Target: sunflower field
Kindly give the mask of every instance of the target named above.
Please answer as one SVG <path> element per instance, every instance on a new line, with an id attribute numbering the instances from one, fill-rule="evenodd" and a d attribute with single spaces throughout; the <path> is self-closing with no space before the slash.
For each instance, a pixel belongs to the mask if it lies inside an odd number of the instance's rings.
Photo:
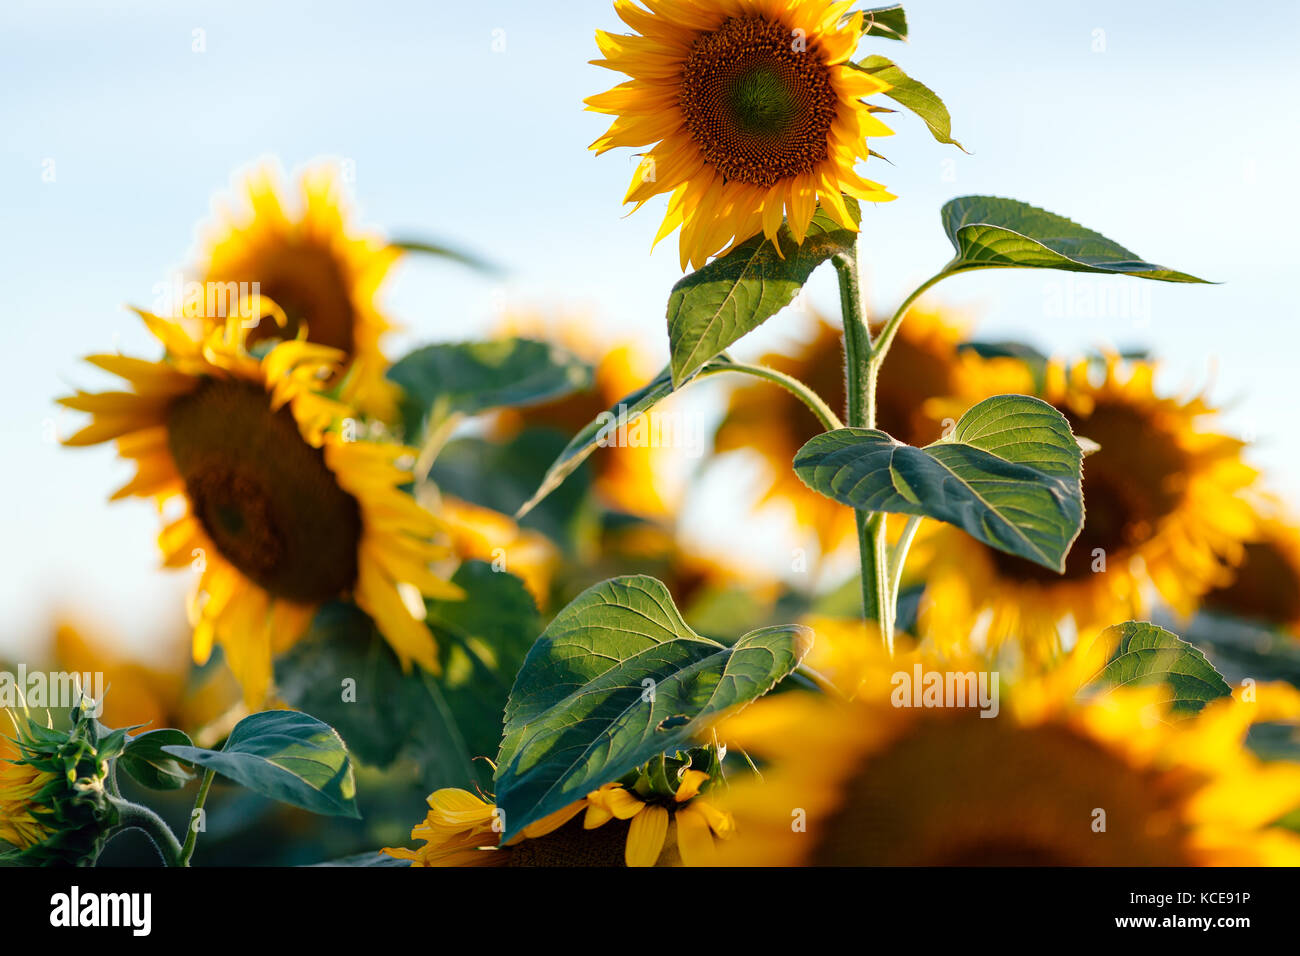
<path id="1" fill-rule="evenodd" d="M 515 189 L 513 222 L 432 217 L 417 203 L 391 228 L 358 212 L 377 182 L 323 145 L 300 164 L 279 159 L 273 126 L 200 217 L 183 270 L 133 297 L 120 331 L 58 340 L 58 393 L 47 406 L 50 474 L 68 475 L 80 528 L 113 514 L 111 559 L 85 559 L 64 534 L 59 599 L 24 639 L 0 644 L 0 862 L 13 866 L 682 867 L 906 866 L 1244 867 L 1300 865 L 1300 507 L 1198 365 L 1171 387 L 1161 341 L 1178 344 L 1177 321 L 1116 336 L 1080 312 L 1075 291 L 1100 289 L 1120 302 L 1215 300 L 1231 337 L 1253 335 L 1217 265 L 1226 229 L 1182 241 L 1179 210 L 1155 180 L 1128 193 L 1153 246 L 1163 236 L 1188 262 L 1147 259 L 1114 239 L 1092 183 L 1066 183 L 1050 204 L 1015 198 L 1012 168 L 995 195 L 947 184 L 938 209 L 910 202 L 892 147 L 942 170 L 978 166 L 989 126 L 949 108 L 911 63 L 927 41 L 903 7 L 811 0 L 604 0 L 564 14 L 590 48 L 584 121 L 596 139 L 555 143 L 575 187 L 615 166 L 626 194 L 561 198 L 573 221 L 533 210 L 530 192 L 561 188 L 520 154 L 514 183 L 470 127 L 436 133 L 481 180 L 441 175 L 438 154 L 420 157 L 447 203 L 490 202 L 469 192 Z M 1001 311 L 1020 282 L 1055 293 L 1082 346 L 1042 348 L 1037 314 L 987 335 L 973 316 Z M 128 612 L 96 614 L 93 593 L 147 546 L 167 584 Z M 553 244 L 572 266 L 550 277 L 567 297 L 540 302 L 510 283 L 516 250 Z M 604 264 L 598 282 L 648 300 L 644 337 L 591 314 L 586 259 Z M 474 99 L 475 74 L 439 94 L 551 144 L 530 110 Z M 341 109 L 328 122 L 390 132 L 383 150 L 406 148 L 379 101 L 374 113 Z M 127 241 L 87 203 L 79 223 L 111 259 Z M 211 180 L 158 141 L 167 181 L 212 191 Z M 439 307 L 441 285 L 492 298 L 477 318 Z M 617 234 L 641 244 L 643 259 L 602 258 L 600 245 Z M 391 305 L 393 287 L 419 269 L 430 294 Z M 884 245 L 917 274 L 875 266 Z M 964 277 L 996 279 L 982 305 Z M 22 579 L 22 531 L 7 574 Z"/>

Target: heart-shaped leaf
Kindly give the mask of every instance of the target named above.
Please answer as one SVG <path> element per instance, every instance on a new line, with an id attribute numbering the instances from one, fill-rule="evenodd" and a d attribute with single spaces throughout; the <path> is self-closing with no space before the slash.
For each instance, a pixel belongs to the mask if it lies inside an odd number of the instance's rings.
<path id="1" fill-rule="evenodd" d="M 419 435 L 426 421 L 437 421 L 452 413 L 474 414 L 493 408 L 537 403 L 590 387 L 593 369 L 562 348 L 540 341 L 513 337 L 487 341 L 433 344 L 414 350 L 393 365 L 387 376 L 404 389 L 403 411 L 409 435 Z"/>
<path id="2" fill-rule="evenodd" d="M 166 753 L 221 774 L 261 795 L 324 815 L 360 817 L 355 803 L 356 791 L 352 765 L 343 741 L 331 727 L 308 715 L 291 711 L 268 711 L 247 716 L 235 726 L 221 751 L 185 746 L 164 745 L 161 749 Z"/>
<path id="3" fill-rule="evenodd" d="M 619 430 L 634 425 L 639 418 L 674 391 L 674 384 L 668 369 L 664 369 L 658 376 L 646 385 L 624 397 L 578 432 L 551 465 L 534 495 L 517 510 L 516 519 L 523 518 L 567 479 L 599 447 L 608 443 Z M 700 376 L 726 370 L 732 363 L 726 356 L 720 356 L 698 370 Z"/>
<path id="4" fill-rule="evenodd" d="M 1231 688 L 1202 652 L 1169 631 L 1151 623 L 1131 621 L 1107 629 L 1097 640 L 1114 642 L 1115 649 L 1108 663 L 1086 683 L 1081 693 L 1103 695 L 1114 688 L 1163 684 L 1170 690 L 1168 699 L 1173 713 L 1196 714 L 1209 702 L 1231 694 Z"/>
<path id="5" fill-rule="evenodd" d="M 667 316 L 670 345 L 670 366 L 673 386 L 679 386 L 698 370 L 792 301 L 816 267 L 836 254 L 851 251 L 857 234 L 838 225 L 823 208 L 817 210 L 802 244 L 796 244 L 787 226 L 782 225 L 777 238 L 779 245 L 759 234 L 675 283 L 668 303 Z M 861 213 L 855 199 L 844 200 L 856 224 Z"/>
<path id="6" fill-rule="evenodd" d="M 995 267 L 1028 267 L 1092 273 L 1125 275 L 1171 282 L 1202 283 L 1206 280 L 1144 261 L 1138 255 L 1097 233 L 1083 227 L 1066 218 L 1016 200 L 985 196 L 968 196 L 951 200 L 942 209 L 942 223 L 958 255 L 944 270 L 948 273 Z"/>
<path id="7" fill-rule="evenodd" d="M 854 65 L 857 69 L 870 74 L 891 85 L 882 95 L 891 98 L 923 120 L 934 138 L 941 143 L 955 146 L 965 151 L 961 143 L 951 137 L 951 117 L 941 98 L 925 85 L 913 79 L 885 56 L 873 55 Z"/>
<path id="8" fill-rule="evenodd" d="M 186 764 L 174 756 L 163 751 L 163 746 L 193 746 L 190 737 L 180 730 L 168 728 L 150 731 L 135 737 L 129 738 L 119 757 L 117 766 L 145 787 L 156 790 L 176 790 L 184 787 L 193 777 Z"/>
<path id="9" fill-rule="evenodd" d="M 794 459 L 794 470 L 809 487 L 857 510 L 926 516 L 956 525 L 987 545 L 1061 572 L 1067 552 L 1082 526 L 1081 451 L 1064 416 L 1046 402 L 1024 395 L 1004 395 L 986 399 L 965 413 L 949 436 L 922 449 L 908 446 L 875 429 L 841 428 L 817 436 L 804 445 Z"/>
<path id="10" fill-rule="evenodd" d="M 812 631 L 799 625 L 764 628 L 745 635 L 731 647 L 700 637 L 684 623 L 666 587 L 652 577 L 630 576 L 607 580 L 586 590 L 558 614 L 531 649 L 511 691 L 496 778 L 496 802 L 506 816 L 506 840 L 523 828 L 693 737 L 722 712 L 762 696 L 797 666 L 811 645 Z"/>

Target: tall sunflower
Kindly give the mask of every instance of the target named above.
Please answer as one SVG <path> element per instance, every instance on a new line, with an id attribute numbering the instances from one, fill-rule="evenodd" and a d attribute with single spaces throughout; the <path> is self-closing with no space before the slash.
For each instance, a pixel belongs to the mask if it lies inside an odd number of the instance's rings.
<path id="1" fill-rule="evenodd" d="M 208 289 L 224 289 L 226 283 L 256 283 L 258 292 L 283 310 L 273 319 L 269 315 L 248 323 L 248 346 L 270 339 L 293 339 L 306 327 L 308 341 L 335 349 L 343 356 L 339 373 L 345 385 L 345 398 L 361 410 L 389 420 L 395 412 L 395 387 L 385 378 L 387 362 L 381 349 L 381 337 L 392 327 L 377 303 L 380 286 L 401 252 L 378 236 L 358 230 L 351 221 L 340 173 L 333 165 L 319 165 L 301 172 L 296 184 L 296 202 L 280 184 L 279 173 L 266 164 L 253 170 L 240 182 L 235 199 L 218 201 L 214 220 L 201 229 L 203 249 L 197 272 Z M 226 301 L 228 307 L 208 311 L 206 294 L 202 316 L 209 327 L 223 325 L 232 307 L 229 296 L 213 296 L 215 302 Z"/>
<path id="2" fill-rule="evenodd" d="M 373 619 L 403 663 L 437 670 L 433 638 L 421 619 L 418 596 L 455 598 L 463 592 L 431 572 L 429 563 L 447 556 L 447 548 L 433 542 L 443 524 L 400 488 L 412 480 L 413 450 L 399 445 L 349 441 L 335 426 L 350 410 L 319 391 L 320 383 L 336 375 L 342 355 L 335 349 L 300 340 L 274 342 L 260 356 L 248 351 L 237 320 L 196 340 L 179 325 L 141 311 L 142 319 L 167 350 L 159 362 L 103 353 L 87 361 L 125 380 L 131 390 L 76 394 L 59 400 L 63 406 L 92 414 L 92 422 L 64 442 L 74 447 L 116 440 L 120 456 L 136 462 L 136 476 L 112 496 L 153 498 L 162 508 L 179 498 L 184 512 L 165 527 L 158 539 L 167 568 L 192 567 L 201 573 L 191 603 L 194 660 L 202 664 L 218 642 L 250 705 L 262 702 L 270 686 L 273 654 L 287 649 L 304 633 L 320 603 L 350 595 Z"/>
<path id="3" fill-rule="evenodd" d="M 430 810 L 424 822 L 413 829 L 410 838 L 426 842 L 418 849 L 386 848 L 383 852 L 418 866 L 626 866 L 630 867 L 711 865 L 716 859 L 715 839 L 729 840 L 734 830 L 732 818 L 700 793 L 709 778 L 702 770 L 685 770 L 672 797 L 650 800 L 620 783 L 610 783 L 529 826 L 504 846 L 498 846 L 503 821 L 494 805 L 460 789 L 442 789 L 428 797 Z"/>
<path id="4" fill-rule="evenodd" d="M 866 667 L 857 698 L 851 702 L 799 692 L 763 699 L 719 728 L 719 737 L 764 761 L 761 781 L 734 783 L 722 807 L 733 812 L 739 837 L 723 847 L 723 863 L 752 865 L 1295 865 L 1300 862 L 1300 836 L 1275 824 L 1300 804 L 1300 763 L 1259 760 L 1244 747 L 1246 733 L 1255 722 L 1300 718 L 1300 695 L 1284 684 L 1258 687 L 1258 704 L 1227 698 L 1212 703 L 1194 719 L 1168 720 L 1165 688 L 1117 689 L 1102 697 L 1076 697 L 1080 680 L 1100 658 L 1090 650 L 1086 669 L 1080 659 L 1044 676 L 1000 684 L 1000 713 L 989 720 L 970 707 L 895 706 L 895 672 L 976 670 L 980 663 L 930 660 L 912 654 Z"/>
<path id="5" fill-rule="evenodd" d="M 1122 620 L 1145 616 L 1157 596 L 1181 616 L 1190 614 L 1208 589 L 1227 582 L 1255 529 L 1256 513 L 1245 493 L 1257 475 L 1242 459 L 1242 442 L 1205 428 L 1216 412 L 1202 396 L 1160 397 L 1153 388 L 1154 364 L 1147 362 L 1124 363 L 1111 356 L 1100 374 L 1087 362 L 1049 367 L 1043 398 L 1066 416 L 1075 434 L 1095 441 L 1101 449 L 1083 459 L 1085 522 L 1060 574 L 991 549 L 950 526 L 932 526 L 913 549 L 916 571 L 928 581 L 919 616 L 924 635 L 984 635 L 991 646 L 1010 639 L 1020 639 L 1031 653 L 1051 653 L 1065 635 L 1090 632 Z M 976 385 L 962 400 L 970 404 L 994 391 Z"/>
<path id="6" fill-rule="evenodd" d="M 1030 382 L 1021 364 L 1007 359 L 984 359 L 958 347 L 965 337 L 967 320 L 949 309 L 923 306 L 913 307 L 893 343 L 888 360 L 881 368 L 877 389 L 877 426 L 906 444 L 921 446 L 942 437 L 945 416 L 928 411 L 927 400 L 949 394 L 978 371 L 981 382 L 998 383 L 1006 391 L 1020 391 Z M 800 401 L 782 389 L 764 383 L 736 388 L 715 437 L 715 449 L 720 452 L 748 449 L 761 455 L 770 477 L 764 500 L 790 502 L 799 523 L 814 530 L 823 551 L 832 551 L 856 533 L 852 511 L 808 488 L 792 471 L 791 464 L 800 447 L 823 430 L 817 420 Z M 841 417 L 847 412 L 841 327 L 818 315 L 813 315 L 811 333 L 804 342 L 782 352 L 763 355 L 761 362 L 809 384 Z"/>
<path id="7" fill-rule="evenodd" d="M 854 167 L 870 155 L 866 138 L 892 135 L 863 99 L 890 87 L 850 63 L 865 30 L 863 13 L 848 14 L 852 3 L 823 0 L 644 0 L 646 10 L 630 0 L 615 0 L 615 12 L 635 33 L 627 36 L 597 31 L 597 42 L 604 57 L 592 63 L 629 75 L 631 79 L 585 101 L 590 110 L 617 117 L 606 133 L 590 147 L 599 154 L 616 147 L 648 146 L 624 201 L 640 206 L 658 194 L 672 193 L 656 242 L 680 226 L 680 263 L 698 268 L 713 254 L 760 232 L 773 239 L 785 218 L 796 241 L 802 243 L 818 202 L 844 228 L 856 230 L 841 194 L 871 202 L 895 198 L 880 185 L 860 177 Z"/>

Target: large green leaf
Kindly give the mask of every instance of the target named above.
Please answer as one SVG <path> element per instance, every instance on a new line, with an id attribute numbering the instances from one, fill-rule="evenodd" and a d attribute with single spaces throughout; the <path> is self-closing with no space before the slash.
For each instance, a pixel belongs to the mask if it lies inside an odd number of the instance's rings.
<path id="1" fill-rule="evenodd" d="M 804 445 L 794 459 L 794 470 L 810 488 L 859 510 L 925 516 L 956 525 L 987 545 L 1056 570 L 1063 570 L 1066 553 L 1083 525 L 1080 448 L 1061 412 L 1041 400 L 1020 394 L 987 398 L 965 413 L 949 436 L 922 449 L 906 446 L 878 429 L 842 428 L 817 436 Z"/>
<path id="2" fill-rule="evenodd" d="M 652 578 L 639 575 L 611 579 L 587 589 L 558 614 L 533 646 L 511 692 L 496 778 L 496 800 L 505 815 L 506 840 L 524 827 L 690 739 L 724 710 L 757 699 L 797 666 L 811 645 L 811 630 L 797 625 L 761 629 L 747 634 L 730 647 L 698 636 L 684 623 L 665 585 Z"/>
<path id="3" fill-rule="evenodd" d="M 163 746 L 191 746 L 193 741 L 181 730 L 167 728 L 154 730 L 128 739 L 116 765 L 142 785 L 155 790 L 174 790 L 183 788 L 193 777 L 186 765 L 175 757 L 163 751 Z"/>
<path id="4" fill-rule="evenodd" d="M 1144 261 L 1138 255 L 1097 233 L 1083 227 L 1066 218 L 1015 200 L 986 196 L 967 196 L 951 200 L 942 209 L 942 223 L 958 255 L 945 269 L 946 273 L 996 267 L 1032 267 L 1091 273 L 1129 275 L 1142 278 L 1174 282 L 1202 283 L 1206 280 Z"/>
<path id="5" fill-rule="evenodd" d="M 925 85 L 911 78 L 892 61 L 884 56 L 873 55 L 854 65 L 858 69 L 890 84 L 890 88 L 882 94 L 891 98 L 923 120 L 934 138 L 940 143 L 956 146 L 964 151 L 962 144 L 951 137 L 951 117 L 941 98 Z"/>
<path id="6" fill-rule="evenodd" d="M 897 40 L 907 40 L 908 28 L 905 11 L 901 4 L 864 10 L 864 34 Z"/>
<path id="7" fill-rule="evenodd" d="M 754 329 L 793 300 L 816 267 L 836 254 L 851 250 L 857 233 L 837 225 L 824 209 L 818 208 L 802 244 L 796 244 L 787 226 L 782 225 L 777 237 L 780 247 L 759 233 L 726 254 L 678 281 L 671 292 L 667 308 L 672 383 L 678 386 L 748 332 Z M 844 200 L 856 223 L 861 215 L 855 199 Z"/>
<path id="8" fill-rule="evenodd" d="M 531 498 L 517 510 L 515 517 L 520 520 L 564 482 L 596 450 L 621 428 L 632 426 L 638 419 L 675 390 L 669 369 L 665 369 L 646 385 L 622 398 L 598 418 L 589 423 L 574 436 L 551 465 Z M 718 356 L 696 370 L 700 376 L 726 370 L 732 362 L 725 356 Z"/>
<path id="9" fill-rule="evenodd" d="M 442 675 L 435 677 L 413 669 L 406 672 L 368 617 L 349 605 L 330 604 L 317 614 L 309 635 L 277 662 L 277 685 L 283 699 L 322 718 L 344 735 L 356 760 L 384 769 L 400 758 L 416 761 L 429 785 L 472 787 L 486 783 L 485 766 L 473 759 L 493 755 L 499 743 L 503 714 L 510 687 L 540 625 L 535 604 L 520 578 L 480 561 L 465 561 L 451 579 L 467 594 L 464 600 L 426 602 L 427 622 L 437 642 Z"/>
<path id="10" fill-rule="evenodd" d="M 355 784 L 352 765 L 344 742 L 331 727 L 308 715 L 292 711 L 267 711 L 244 718 L 233 729 L 221 751 L 187 746 L 163 745 L 163 752 L 219 773 L 261 795 L 324 815 L 357 817 Z"/>
<path id="11" fill-rule="evenodd" d="M 403 406 L 409 434 L 418 435 L 425 421 L 436 421 L 455 412 L 474 414 L 493 408 L 537 403 L 591 386 L 592 368 L 565 350 L 545 342 L 513 337 L 487 341 L 431 344 L 413 351 L 394 364 L 387 375 L 405 391 Z"/>
<path id="12" fill-rule="evenodd" d="M 1230 686 L 1200 651 L 1171 632 L 1151 623 L 1130 621 L 1107 629 L 1097 640 L 1115 642 L 1115 649 L 1108 663 L 1086 683 L 1081 693 L 1103 695 L 1116 688 L 1160 684 L 1168 688 L 1170 706 L 1175 713 L 1192 714 L 1199 712 L 1208 702 L 1231 694 Z"/>

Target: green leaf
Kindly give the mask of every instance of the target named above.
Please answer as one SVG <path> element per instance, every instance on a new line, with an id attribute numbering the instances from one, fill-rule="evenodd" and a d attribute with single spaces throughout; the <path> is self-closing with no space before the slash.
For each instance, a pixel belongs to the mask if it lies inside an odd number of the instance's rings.
<path id="1" fill-rule="evenodd" d="M 405 252 L 413 252 L 451 260 L 481 273 L 495 275 L 502 273 L 500 267 L 475 254 L 445 244 L 413 239 L 400 239 L 391 241 L 389 245 Z"/>
<path id="2" fill-rule="evenodd" d="M 235 726 L 221 751 L 185 746 L 163 745 L 164 752 L 221 774 L 261 795 L 323 815 L 359 817 L 355 801 L 356 791 L 352 765 L 344 742 L 331 727 L 308 715 L 291 711 L 268 711 L 247 716 Z"/>
<path id="3" fill-rule="evenodd" d="M 648 384 L 624 397 L 578 432 L 570 441 L 551 465 L 531 498 L 520 507 L 514 516 L 521 520 L 558 487 L 599 447 L 605 444 L 622 428 L 632 426 L 638 419 L 675 390 L 672 378 L 667 368 Z M 702 376 L 725 370 L 732 363 L 728 357 L 720 356 L 693 370 Z"/>
<path id="4" fill-rule="evenodd" d="M 905 12 L 901 4 L 891 6 L 864 10 L 865 18 L 864 34 L 897 40 L 906 40 L 908 35 L 908 26 Z"/>
<path id="5" fill-rule="evenodd" d="M 1167 630 L 1150 623 L 1131 621 L 1107 629 L 1097 640 L 1116 642 L 1116 648 L 1109 662 L 1086 683 L 1081 693 L 1105 694 L 1118 687 L 1164 684 L 1168 689 L 1171 708 L 1175 713 L 1194 714 L 1203 709 L 1208 702 L 1231 694 L 1231 688 L 1202 652 Z"/>
<path id="6" fill-rule="evenodd" d="M 389 370 L 388 377 L 404 389 L 404 415 L 410 436 L 419 434 L 427 421 L 438 421 L 453 413 L 474 414 L 497 407 L 536 404 L 591 386 L 592 367 L 561 348 L 545 342 L 513 337 L 479 342 L 441 343 L 422 347 L 406 355 Z"/>
<path id="7" fill-rule="evenodd" d="M 941 98 L 925 85 L 911 78 L 887 57 L 873 55 L 854 65 L 857 69 L 870 74 L 890 85 L 890 89 L 884 91 L 884 95 L 894 100 L 923 120 L 934 138 L 942 144 L 951 145 L 966 151 L 962 144 L 951 137 L 951 117 Z"/>
<path id="8" fill-rule="evenodd" d="M 150 731 L 129 739 L 118 759 L 117 766 L 146 788 L 163 791 L 181 789 L 193 778 L 185 763 L 163 751 L 163 746 L 192 746 L 192 740 L 183 731 L 168 728 Z"/>
<path id="9" fill-rule="evenodd" d="M 1110 240 L 1065 218 L 1019 201 L 989 196 L 967 196 L 951 200 L 942 209 L 943 225 L 958 255 L 944 270 L 948 274 L 981 268 L 1030 267 L 1090 273 L 1130 275 L 1141 278 L 1173 282 L 1202 283 L 1206 280 L 1144 261 L 1138 255 Z"/>
<path id="10" fill-rule="evenodd" d="M 982 401 L 965 413 L 949 436 L 922 449 L 906 446 L 878 429 L 842 428 L 812 438 L 796 455 L 793 468 L 805 484 L 824 495 L 860 510 L 925 516 L 956 525 L 987 545 L 1062 572 L 1066 554 L 1082 527 L 1081 451 L 1063 414 L 1041 400 L 1023 395 L 1002 395 Z"/>
<path id="11" fill-rule="evenodd" d="M 670 346 L 672 384 L 679 386 L 736 341 L 790 303 L 818 265 L 837 254 L 850 251 L 857 234 L 836 224 L 824 209 L 818 207 L 803 243 L 798 245 L 784 224 L 777 235 L 778 245 L 759 234 L 677 282 L 669 298 L 667 316 Z M 861 215 L 856 200 L 844 200 L 856 224 Z"/>
<path id="12" fill-rule="evenodd" d="M 731 647 L 698 636 L 684 623 L 663 583 L 639 574 L 612 579 L 587 589 L 558 614 L 533 646 L 511 692 L 496 776 L 496 800 L 506 817 L 507 839 L 524 827 L 694 737 L 723 710 L 758 699 L 797 666 L 811 645 L 812 631 L 798 625 L 764 628 L 745 635 Z"/>

